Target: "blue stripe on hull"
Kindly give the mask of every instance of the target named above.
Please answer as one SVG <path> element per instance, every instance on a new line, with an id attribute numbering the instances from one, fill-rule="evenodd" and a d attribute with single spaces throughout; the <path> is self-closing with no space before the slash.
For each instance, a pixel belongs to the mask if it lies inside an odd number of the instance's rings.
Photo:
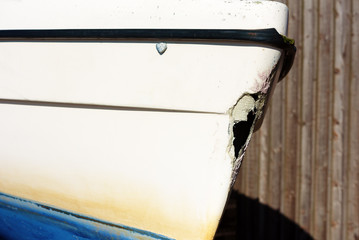
<path id="1" fill-rule="evenodd" d="M 110 223 L 65 211 L 5 194 L 0 193 L 0 239 L 32 240 L 51 239 L 57 240 L 76 239 L 81 240 L 114 239 L 133 240 L 138 239 L 165 240 L 171 239 L 166 237 L 146 231 L 133 228 L 121 225 Z"/>

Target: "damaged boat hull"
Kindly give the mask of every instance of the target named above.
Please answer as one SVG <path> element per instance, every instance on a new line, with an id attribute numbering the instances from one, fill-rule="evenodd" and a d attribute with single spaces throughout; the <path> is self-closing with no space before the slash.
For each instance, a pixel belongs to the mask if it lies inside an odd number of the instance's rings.
<path id="1" fill-rule="evenodd" d="M 288 11 L 285 5 L 270 1 L 181 1 L 169 4 L 163 0 L 150 1 L 138 0 L 124 3 L 112 0 L 100 5 L 95 1 L 62 1 L 56 4 L 41 0 L 34 0 L 29 6 L 27 2 L 4 1 L 0 3 L 0 128 L 1 136 L 0 169 L 0 237 L 15 239 L 22 234 L 29 239 L 40 239 L 44 236 L 80 236 L 86 239 L 100 238 L 141 239 L 213 239 L 230 190 L 237 173 L 251 135 L 264 115 L 266 105 L 276 83 L 282 76 L 286 52 L 276 42 L 248 36 L 272 33 L 282 42 L 281 34 L 286 33 Z M 239 33 L 239 38 L 223 40 L 228 32 Z M 17 222 L 27 223 L 29 227 L 16 227 Z M 248 29 L 251 31 L 234 31 L 229 29 Z M 195 9 L 203 9 L 199 16 Z M 92 33 L 101 34 L 93 38 Z"/>

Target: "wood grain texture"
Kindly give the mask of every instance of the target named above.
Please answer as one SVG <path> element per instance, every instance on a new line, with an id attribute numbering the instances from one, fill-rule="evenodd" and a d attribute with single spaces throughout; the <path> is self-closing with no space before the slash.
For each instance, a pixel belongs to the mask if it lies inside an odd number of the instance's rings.
<path id="1" fill-rule="evenodd" d="M 315 49 L 317 49 L 317 40 L 318 36 L 317 32 L 318 26 L 318 18 L 317 14 L 318 8 L 318 1 L 306 0 L 303 3 L 302 21 L 303 19 L 302 28 L 303 40 L 302 59 L 301 57 L 302 65 L 301 96 L 300 95 L 301 110 L 300 129 L 301 133 L 300 144 L 300 150 L 299 181 L 298 214 L 298 222 L 306 231 L 310 231 L 311 227 L 311 212 L 307 210 L 312 207 L 314 192 L 312 183 L 314 167 L 313 161 L 315 154 L 314 144 L 315 140 L 316 104 L 314 104 L 316 97 L 316 86 L 317 78 L 316 74 L 317 64 L 317 55 Z"/>
<path id="2" fill-rule="evenodd" d="M 344 176 L 347 166 L 345 159 L 347 146 L 346 144 L 345 132 L 348 131 L 347 126 L 348 99 L 347 88 L 350 74 L 350 55 L 349 51 L 350 31 L 350 2 L 342 0 L 336 0 L 334 8 L 335 14 L 335 28 L 334 49 L 335 53 L 334 60 L 333 96 L 332 113 L 332 131 L 331 152 L 332 158 L 330 164 L 330 180 L 331 184 L 330 189 L 330 203 L 329 207 L 330 211 L 330 239 L 341 239 L 343 235 L 344 225 L 344 189 L 346 182 Z"/>
<path id="3" fill-rule="evenodd" d="M 285 89 L 285 104 L 284 141 L 285 139 L 284 148 L 284 158 L 282 162 L 282 177 L 287 181 L 281 181 L 282 189 L 281 211 L 288 217 L 292 219 L 296 219 L 297 183 L 299 156 L 299 151 L 296 150 L 299 145 L 300 131 L 300 103 L 299 99 L 301 88 L 300 82 L 301 76 L 301 67 L 302 45 L 301 22 L 296 20 L 301 18 L 302 6 L 302 1 L 288 1 L 288 6 L 291 10 L 289 14 L 289 27 L 288 36 L 297 36 L 297 41 L 296 45 L 297 49 L 297 57 L 293 65 L 293 67 L 288 76 L 289 81 L 284 81 Z M 282 238 L 293 239 L 292 235 L 283 236 Z M 297 147 L 286 147 L 288 146 L 295 146 Z"/>
<path id="4" fill-rule="evenodd" d="M 347 183 L 347 188 L 345 189 L 346 197 L 347 214 L 346 231 L 346 239 L 355 240 L 359 239 L 359 103 L 359 56 L 359 1 L 353 0 L 351 2 L 351 23 L 351 65 L 349 95 L 350 100 L 349 111 L 349 126 L 348 131 L 349 139 L 348 143 L 349 147 L 347 160 L 348 166 L 346 175 Z"/>

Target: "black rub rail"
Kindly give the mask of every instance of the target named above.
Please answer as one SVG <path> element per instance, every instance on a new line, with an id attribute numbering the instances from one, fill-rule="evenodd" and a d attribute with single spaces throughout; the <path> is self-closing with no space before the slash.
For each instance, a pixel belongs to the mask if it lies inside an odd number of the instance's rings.
<path id="1" fill-rule="evenodd" d="M 140 42 L 144 41 L 165 42 L 211 43 L 234 44 L 244 44 L 267 47 L 281 50 L 284 58 L 283 65 L 280 75 L 280 79 L 284 78 L 292 67 L 296 51 L 296 47 L 294 45 L 294 41 L 280 34 L 273 28 L 267 29 L 246 30 L 226 29 L 46 29 L 12 30 L 0 30 L 0 41 L 133 41 Z"/>

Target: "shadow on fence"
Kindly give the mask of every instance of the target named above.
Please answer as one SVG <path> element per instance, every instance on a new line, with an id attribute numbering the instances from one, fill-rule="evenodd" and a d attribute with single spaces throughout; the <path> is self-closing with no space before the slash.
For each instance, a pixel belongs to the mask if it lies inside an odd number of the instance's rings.
<path id="1" fill-rule="evenodd" d="M 275 210 L 268 206 L 260 203 L 258 199 L 252 199 L 244 195 L 233 191 L 228 202 L 220 224 L 214 239 L 217 240 L 254 240 L 258 239 L 275 240 L 285 240 L 289 239 L 294 240 L 311 240 L 314 239 L 297 224 L 282 214 L 277 210 Z"/>

